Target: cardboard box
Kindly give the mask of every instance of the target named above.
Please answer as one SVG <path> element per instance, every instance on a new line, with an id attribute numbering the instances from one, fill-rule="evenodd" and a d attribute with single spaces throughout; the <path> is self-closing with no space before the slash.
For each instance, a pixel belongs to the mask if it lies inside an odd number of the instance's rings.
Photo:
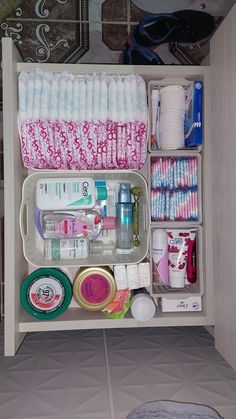
<path id="1" fill-rule="evenodd" d="M 193 81 L 186 89 L 186 98 L 185 102 L 186 106 L 185 117 L 185 146 L 188 147 L 197 146 L 202 144 L 202 114 L 203 92 L 203 81 Z"/>
<path id="2" fill-rule="evenodd" d="M 197 311 L 201 311 L 202 309 L 202 305 L 201 296 L 195 296 L 193 297 L 188 297 L 183 299 L 167 298 L 161 298 L 161 307 L 163 312 L 182 312 Z"/>

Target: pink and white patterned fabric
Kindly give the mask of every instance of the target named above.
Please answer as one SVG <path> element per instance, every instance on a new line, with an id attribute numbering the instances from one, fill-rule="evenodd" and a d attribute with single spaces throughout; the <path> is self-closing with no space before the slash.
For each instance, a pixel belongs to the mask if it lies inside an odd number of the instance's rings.
<path id="1" fill-rule="evenodd" d="M 25 121 L 21 123 L 20 130 L 22 157 L 24 167 L 28 168 L 51 169 L 95 170 L 98 169 L 139 169 L 144 165 L 147 154 L 147 143 L 146 139 L 147 133 L 147 128 L 145 123 L 141 121 L 127 122 L 122 124 L 108 120 L 105 122 L 100 121 L 94 122 L 50 121 L 40 119 L 33 121 Z"/>
<path id="2" fill-rule="evenodd" d="M 124 76 L 99 74 L 87 75 L 74 75 L 66 73 L 54 74 L 38 69 L 29 73 L 21 72 L 19 76 L 19 126 L 23 164 L 26 168 L 90 170 L 103 169 L 139 169 L 144 165 L 147 154 L 147 103 L 146 86 L 144 80 L 138 75 L 133 74 Z"/>

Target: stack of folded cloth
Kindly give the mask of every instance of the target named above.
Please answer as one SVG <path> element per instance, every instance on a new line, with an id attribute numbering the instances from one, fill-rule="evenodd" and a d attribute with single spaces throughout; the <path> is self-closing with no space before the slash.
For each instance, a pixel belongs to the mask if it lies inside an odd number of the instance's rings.
<path id="1" fill-rule="evenodd" d="M 21 72 L 19 76 L 19 126 L 23 164 L 26 168 L 91 170 L 98 169 L 140 169 L 145 163 L 147 151 L 147 103 L 146 86 L 144 81 L 139 75 L 129 75 L 125 76 L 100 74 L 76 76 L 68 73 L 54 74 L 37 69 L 32 72 Z"/>

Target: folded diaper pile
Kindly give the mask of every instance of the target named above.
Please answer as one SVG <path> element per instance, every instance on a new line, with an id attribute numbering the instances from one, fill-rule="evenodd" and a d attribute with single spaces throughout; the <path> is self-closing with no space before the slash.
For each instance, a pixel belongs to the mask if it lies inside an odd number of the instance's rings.
<path id="1" fill-rule="evenodd" d="M 146 160 L 147 130 L 147 103 L 146 86 L 144 81 L 139 75 L 130 75 L 124 76 L 99 74 L 75 76 L 67 73 L 55 74 L 38 70 L 30 72 L 21 72 L 19 76 L 19 126 L 23 164 L 26 168 L 92 170 L 97 169 L 140 169 Z"/>

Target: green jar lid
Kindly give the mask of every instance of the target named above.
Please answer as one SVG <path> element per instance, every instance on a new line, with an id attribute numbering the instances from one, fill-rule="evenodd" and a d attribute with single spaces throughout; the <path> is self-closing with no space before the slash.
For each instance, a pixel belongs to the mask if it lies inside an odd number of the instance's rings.
<path id="1" fill-rule="evenodd" d="M 97 192 L 97 199 L 100 200 L 106 200 L 107 198 L 107 188 L 102 186 L 100 186 L 96 188 Z"/>
<path id="2" fill-rule="evenodd" d="M 29 275 L 21 286 L 20 299 L 23 306 L 28 313 L 37 318 L 48 320 L 56 317 L 62 314 L 68 307 L 71 301 L 72 295 L 72 286 L 70 280 L 63 272 L 56 268 L 41 268 L 34 271 Z"/>

